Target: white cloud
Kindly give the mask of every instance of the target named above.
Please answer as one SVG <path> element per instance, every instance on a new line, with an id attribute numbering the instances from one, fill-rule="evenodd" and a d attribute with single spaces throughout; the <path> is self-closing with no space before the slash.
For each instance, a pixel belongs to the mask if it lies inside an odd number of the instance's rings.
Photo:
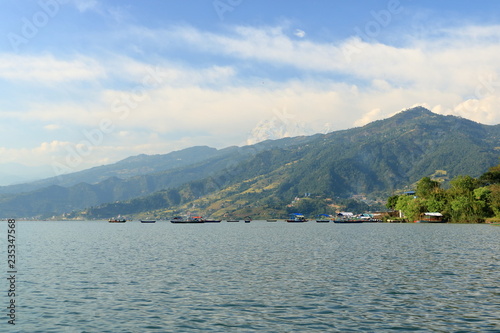
<path id="1" fill-rule="evenodd" d="M 139 61 L 123 55 L 114 55 L 99 59 L 81 56 L 68 60 L 62 60 L 50 55 L 40 56 L 0 55 L 0 78 L 8 82 L 39 82 L 63 88 L 75 83 L 85 99 L 33 101 L 21 112 L 2 112 L 0 116 L 11 121 L 40 122 L 42 128 L 53 131 L 59 128 L 57 124 L 64 124 L 64 129 L 77 135 L 70 139 L 65 137 L 46 142 L 35 148 L 0 150 L 9 156 L 25 163 L 35 158 L 50 163 L 52 157 L 64 162 L 71 147 L 82 148 L 83 130 L 96 130 L 103 119 L 109 119 L 115 127 L 77 167 L 82 168 L 140 153 L 161 153 L 200 144 L 222 147 L 270 138 L 337 130 L 363 125 L 414 105 L 424 105 L 438 113 L 457 115 L 487 124 L 500 124 L 500 78 L 500 63 L 496 59 L 500 49 L 497 30 L 491 27 L 466 27 L 443 33 L 431 40 L 411 40 L 403 46 L 364 42 L 357 37 L 334 43 L 321 43 L 289 37 L 281 27 L 264 28 L 236 27 L 228 34 L 205 33 L 189 26 L 158 31 L 134 29 L 135 37 L 140 36 L 150 41 L 174 40 L 196 56 L 208 53 L 226 59 L 244 60 L 245 68 L 240 68 L 231 61 L 218 61 L 213 65 L 202 67 L 198 64 L 192 66 L 161 57 Z M 291 69 L 292 74 L 283 80 L 270 77 L 245 77 L 242 73 L 269 63 L 275 67 Z M 92 81 L 95 85 L 82 87 L 81 81 Z M 141 47 L 141 43 L 134 37 L 134 42 Z"/>
<path id="2" fill-rule="evenodd" d="M 38 56 L 28 56 L 9 54 L 0 54 L 0 78 L 11 81 L 24 81 L 44 83 L 59 83 L 71 81 L 83 81 L 101 78 L 105 75 L 105 71 L 95 60 L 85 57 L 81 57 L 71 60 L 60 60 L 50 55 Z"/>
<path id="3" fill-rule="evenodd" d="M 70 0 L 70 2 L 74 4 L 77 9 L 81 12 L 92 11 L 99 11 L 100 9 L 100 3 L 96 0 Z"/>
<path id="4" fill-rule="evenodd" d="M 482 123 L 497 124 L 500 124 L 500 112 L 498 112 L 500 109 L 500 97 L 497 95 L 491 95 L 479 100 L 477 99 L 470 99 L 463 102 L 454 107 L 452 110 L 446 110 L 442 113 L 446 112 Z"/>
<path id="5" fill-rule="evenodd" d="M 381 113 L 381 109 L 377 108 L 366 113 L 359 119 L 355 121 L 354 125 L 357 126 L 363 126 L 378 119 L 380 119 Z"/>
<path id="6" fill-rule="evenodd" d="M 294 34 L 295 36 L 300 38 L 304 38 L 306 35 L 305 31 L 298 29 L 297 28 L 294 32 Z"/>
<path id="7" fill-rule="evenodd" d="M 19 148 L 17 149 L 4 147 L 0 147 L 0 153 L 3 157 L 2 163 L 16 162 L 21 163 L 28 165 L 33 165 L 48 164 L 52 156 L 58 155 L 64 152 L 64 147 L 67 147 L 71 145 L 71 143 L 62 141 L 55 140 L 50 142 L 43 142 L 39 145 L 35 147 L 29 148 Z"/>
<path id="8" fill-rule="evenodd" d="M 44 129 L 51 131 L 60 129 L 60 126 L 56 124 L 49 124 L 43 127 L 46 128 Z"/>
<path id="9" fill-rule="evenodd" d="M 17 113 L 17 118 L 23 121 L 41 121 L 45 123 L 50 122 L 55 122 L 69 124 L 73 124 L 81 126 L 91 126 L 98 124 L 99 120 L 105 117 L 107 113 L 102 104 L 99 104 L 94 101 L 93 106 L 90 108 L 75 101 L 72 103 L 64 103 L 54 102 L 38 103 L 31 105 L 29 110 Z"/>
<path id="10" fill-rule="evenodd" d="M 110 2 L 94 0 L 58 0 L 61 1 L 65 1 L 75 6 L 78 11 L 82 14 L 88 13 L 89 12 L 96 13 L 101 16 L 119 23 L 123 23 L 127 20 L 132 18 L 130 11 L 130 6 L 123 2 L 116 2 L 116 5 L 110 5 Z"/>
<path id="11" fill-rule="evenodd" d="M 292 40 L 284 33 L 281 27 L 258 28 L 238 26 L 234 28 L 232 35 L 220 35 L 204 32 L 188 27 L 179 28 L 171 32 L 173 38 L 177 38 L 206 52 L 230 55 L 238 58 L 269 62 L 275 64 L 292 66 L 307 70 L 325 71 L 340 70 L 345 60 L 340 47 L 330 44 L 323 44 L 300 40 Z"/>
<path id="12" fill-rule="evenodd" d="M 378 43 L 367 43 L 355 37 L 335 43 L 322 43 L 303 40 L 296 40 L 289 38 L 281 27 L 234 27 L 231 34 L 218 34 L 203 32 L 191 27 L 176 28 L 169 31 L 170 35 L 166 31 L 158 32 L 158 37 L 164 38 L 168 35 L 196 48 L 200 52 L 205 52 L 264 63 L 269 63 L 281 67 L 292 67 L 299 71 L 313 71 L 313 74 L 340 75 L 348 82 L 361 83 L 360 81 L 382 80 L 403 88 L 428 88 L 451 91 L 461 94 L 470 93 L 482 72 L 500 72 L 500 63 L 496 59 L 500 51 L 500 43 L 496 37 L 498 33 L 495 29 L 467 27 L 455 29 L 453 36 L 445 31 L 440 38 L 425 40 L 409 40 L 406 46 L 395 46 Z M 155 34 L 151 31 L 147 31 L 151 39 Z"/>

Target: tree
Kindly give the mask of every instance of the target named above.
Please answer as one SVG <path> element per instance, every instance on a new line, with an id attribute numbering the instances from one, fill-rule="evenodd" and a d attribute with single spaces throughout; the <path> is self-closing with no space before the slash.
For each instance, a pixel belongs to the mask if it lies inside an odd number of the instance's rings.
<path id="1" fill-rule="evenodd" d="M 448 201 L 448 197 L 445 190 L 441 189 L 437 189 L 425 202 L 426 210 L 429 212 L 439 212 L 446 216 L 447 213 Z"/>
<path id="2" fill-rule="evenodd" d="M 415 220 L 419 218 L 420 214 L 426 211 L 424 206 L 422 204 L 422 200 L 418 198 L 412 196 L 404 195 L 403 196 L 399 196 L 399 198 L 395 208 L 402 211 L 405 217 L 411 220 Z"/>
<path id="3" fill-rule="evenodd" d="M 495 185 L 491 185 L 488 187 L 490 191 L 490 207 L 492 211 L 496 217 L 500 217 L 500 184 L 493 184 Z"/>
<path id="4" fill-rule="evenodd" d="M 451 216 L 453 222 L 475 222 L 478 220 L 478 216 L 475 213 L 474 202 L 470 196 L 458 196 L 450 202 L 451 208 Z"/>
<path id="5" fill-rule="evenodd" d="M 475 192 L 478 187 L 479 183 L 476 179 L 470 176 L 458 176 L 450 181 L 451 187 L 448 192 L 449 196 L 451 210 L 450 211 L 451 218 L 453 222 L 480 222 L 488 215 L 486 212 L 486 203 L 483 199 L 487 192 L 481 191 Z M 481 199 L 476 199 L 478 197 Z"/>
<path id="6" fill-rule="evenodd" d="M 496 165 L 498 166 L 491 167 L 487 172 L 480 176 L 479 180 L 483 185 L 498 184 L 500 183 L 500 165 Z"/>
<path id="7" fill-rule="evenodd" d="M 399 199 L 399 195 L 395 195 L 388 198 L 386 206 L 388 209 L 395 210 L 395 208 Z"/>
<path id="8" fill-rule="evenodd" d="M 454 222 L 470 222 L 475 223 L 484 221 L 484 219 L 495 216 L 500 218 L 500 165 L 494 167 L 477 179 L 470 176 L 458 176 L 450 181 L 451 187 L 447 190 L 441 189 L 439 183 L 430 179 L 429 177 L 423 177 L 417 184 L 416 197 L 408 196 L 393 196 L 388 199 L 387 207 L 393 207 L 403 212 L 407 218 L 416 219 L 423 212 L 441 212 L 445 218 Z"/>
<path id="9" fill-rule="evenodd" d="M 431 180 L 429 177 L 424 177 L 417 183 L 416 196 L 422 198 L 427 198 L 440 189 L 440 183 L 436 181 Z"/>
<path id="10" fill-rule="evenodd" d="M 478 183 L 477 180 L 470 176 L 458 176 L 456 177 L 450 181 L 451 187 L 449 191 L 449 193 L 453 196 L 461 196 L 468 195 L 466 196 L 472 195 L 472 192 L 478 187 Z"/>
<path id="11" fill-rule="evenodd" d="M 476 213 L 482 217 L 491 217 L 495 215 L 492 206 L 492 190 L 488 187 L 481 187 L 474 190 L 475 205 L 474 205 Z"/>

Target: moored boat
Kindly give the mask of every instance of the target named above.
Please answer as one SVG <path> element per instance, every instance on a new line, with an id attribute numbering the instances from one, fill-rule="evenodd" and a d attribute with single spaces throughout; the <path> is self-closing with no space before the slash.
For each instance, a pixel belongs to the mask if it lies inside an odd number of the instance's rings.
<path id="1" fill-rule="evenodd" d="M 358 214 L 358 218 L 364 221 L 362 222 L 365 223 L 377 223 L 382 222 L 382 220 L 377 218 L 375 218 L 374 214 L 366 213 L 364 213 L 359 215 Z"/>
<path id="2" fill-rule="evenodd" d="M 197 216 L 185 219 L 184 219 L 180 217 L 176 217 L 171 220 L 170 222 L 173 223 L 186 224 L 201 223 L 205 223 L 205 220 L 200 216 Z"/>
<path id="3" fill-rule="evenodd" d="M 380 219 L 371 218 L 369 219 L 363 219 L 363 223 L 377 223 L 384 222 Z"/>
<path id="4" fill-rule="evenodd" d="M 309 221 L 305 218 L 303 214 L 297 213 L 293 213 L 295 214 L 291 214 L 289 219 L 286 220 L 286 222 L 295 223 L 301 223 Z"/>
<path id="5" fill-rule="evenodd" d="M 442 214 L 438 212 L 426 212 L 421 215 L 421 219 L 420 219 L 414 222 L 417 223 L 446 223 L 446 221 L 444 219 Z"/>
<path id="6" fill-rule="evenodd" d="M 141 223 L 156 223 L 156 220 L 141 220 Z"/>
<path id="7" fill-rule="evenodd" d="M 363 223 L 363 220 L 349 219 L 341 220 L 337 220 L 337 219 L 332 222 L 337 223 Z"/>
<path id="8" fill-rule="evenodd" d="M 333 222 L 336 223 L 363 223 L 363 221 L 364 220 L 355 218 L 354 214 L 351 212 L 339 212 Z"/>
<path id="9" fill-rule="evenodd" d="M 125 223 L 126 221 L 126 219 L 117 219 L 113 218 L 107 221 L 110 223 Z"/>

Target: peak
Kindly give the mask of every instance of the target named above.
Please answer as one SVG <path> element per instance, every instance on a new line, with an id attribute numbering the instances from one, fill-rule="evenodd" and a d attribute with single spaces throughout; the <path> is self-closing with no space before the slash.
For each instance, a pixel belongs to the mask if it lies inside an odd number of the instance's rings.
<path id="1" fill-rule="evenodd" d="M 405 122 L 407 121 L 416 120 L 421 119 L 419 120 L 426 119 L 436 117 L 441 115 L 436 114 L 425 108 L 420 106 L 408 109 L 399 112 L 391 118 L 399 122 L 401 121 Z"/>
<path id="2" fill-rule="evenodd" d="M 412 116 L 432 115 L 436 115 L 436 114 L 426 108 L 421 106 L 417 106 L 412 108 L 406 109 L 400 112 L 399 114 L 403 114 L 409 116 L 411 115 Z"/>
<path id="3" fill-rule="evenodd" d="M 415 107 L 406 109 L 401 112 L 417 112 L 424 113 L 433 114 L 433 112 L 426 108 L 422 106 L 417 106 Z"/>
<path id="4" fill-rule="evenodd" d="M 436 114 L 425 108 L 421 106 L 415 107 L 403 110 L 388 118 L 381 120 L 365 125 L 365 127 L 371 128 L 369 127 L 392 126 L 400 126 L 404 124 L 414 123 L 415 121 L 420 122 L 418 121 L 433 119 L 442 115 Z M 386 125 L 380 125 L 384 123 Z"/>

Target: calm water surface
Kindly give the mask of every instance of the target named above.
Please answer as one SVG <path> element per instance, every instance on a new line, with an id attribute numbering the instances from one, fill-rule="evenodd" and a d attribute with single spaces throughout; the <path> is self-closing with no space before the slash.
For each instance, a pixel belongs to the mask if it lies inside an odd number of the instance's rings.
<path id="1" fill-rule="evenodd" d="M 21 332 L 272 332 L 390 332 L 394 331 L 455 332 L 500 332 L 500 228 L 487 225 L 374 224 L 343 225 L 331 223 L 320 224 L 313 222 L 298 224 L 263 222 L 177 225 L 162 221 L 155 224 L 91 222 L 31 222 L 17 221 L 18 270 L 17 319 L 16 331 Z M 0 331 L 12 328 L 3 315 Z M 0 224 L 3 245 L 6 239 L 6 224 Z M 1 303 L 6 306 L 8 301 L 4 292 Z"/>

